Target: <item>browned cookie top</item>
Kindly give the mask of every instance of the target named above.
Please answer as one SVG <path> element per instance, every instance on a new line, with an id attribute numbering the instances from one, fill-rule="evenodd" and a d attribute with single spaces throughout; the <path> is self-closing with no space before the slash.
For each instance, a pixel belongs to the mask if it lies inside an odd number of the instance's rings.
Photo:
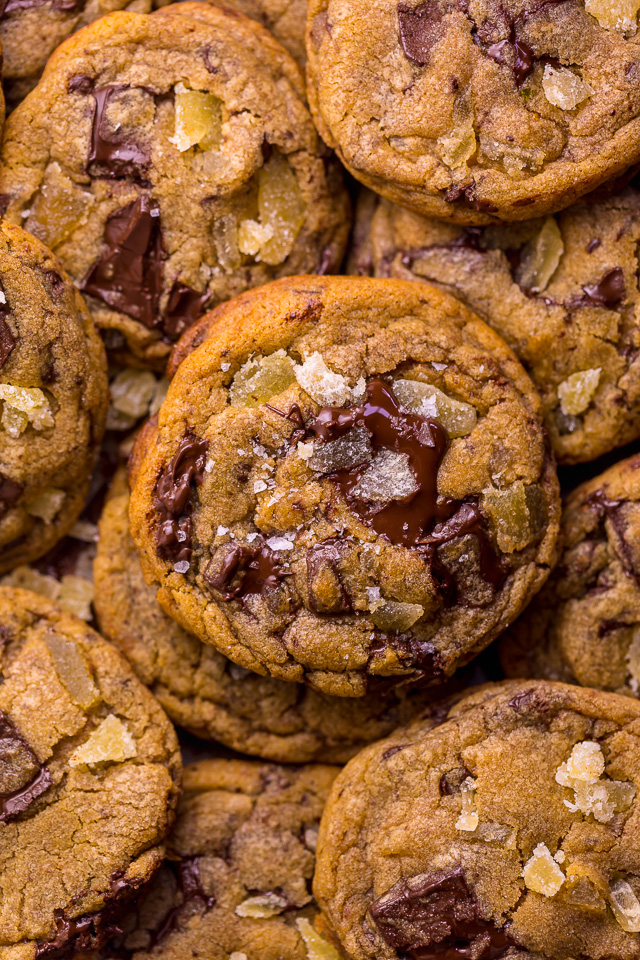
<path id="1" fill-rule="evenodd" d="M 185 768 L 184 789 L 174 833 L 170 839 L 169 858 L 144 896 L 139 899 L 135 910 L 120 923 L 122 931 L 102 953 L 101 957 L 159 957 L 174 960 L 203 955 L 209 960 L 338 960 L 338 955 L 312 926 L 318 912 L 310 891 L 319 820 L 337 768 L 325 766 L 283 767 L 238 760 L 207 760 Z"/>
<path id="2" fill-rule="evenodd" d="M 548 677 L 638 696 L 640 691 L 640 456 L 635 454 L 578 488 L 568 498 L 562 515 L 560 560 L 537 603 L 524 613 L 502 640 L 501 658 L 508 676 Z"/>
<path id="3" fill-rule="evenodd" d="M 145 431 L 135 455 L 135 484 L 130 507 L 132 530 L 148 580 L 160 583 L 159 600 L 173 619 L 240 665 L 284 680 L 305 681 L 326 693 L 361 697 L 369 687 L 423 679 L 437 684 L 477 653 L 512 619 L 542 583 L 553 560 L 558 511 L 557 482 L 540 421 L 538 396 L 514 356 L 492 331 L 459 302 L 426 285 L 390 280 L 300 277 L 277 282 L 222 306 L 196 329 L 187 344 L 202 343 L 179 365 L 155 425 Z"/>
<path id="4" fill-rule="evenodd" d="M 640 192 L 631 186 L 607 198 L 577 204 L 558 215 L 510 225 L 465 228 L 427 218 L 362 190 L 359 200 L 356 226 L 348 268 L 354 274 L 422 280 L 434 283 L 457 296 L 487 321 L 513 348 L 541 393 L 546 423 L 557 460 L 567 463 L 588 461 L 640 436 L 640 295 L 637 282 L 640 233 Z"/>
<path id="5" fill-rule="evenodd" d="M 45 554 L 69 529 L 80 514 L 104 429 L 108 398 L 106 362 L 103 346 L 87 308 L 58 261 L 38 240 L 5 220 L 0 225 L 0 487 L 0 573 Z"/>
<path id="6" fill-rule="evenodd" d="M 0 588 L 0 630 L 2 637 L 0 701 L 0 875 L 2 887 L 0 906 L 0 955 L 28 960 L 50 955 L 57 957 L 98 946 L 109 932 L 121 902 L 134 895 L 157 868 L 164 854 L 163 842 L 173 819 L 182 769 L 174 730 L 158 705 L 116 650 L 83 622 L 63 612 L 47 600 L 27 591 Z"/>
<path id="7" fill-rule="evenodd" d="M 171 342 L 210 305 L 275 276 L 297 272 L 330 271 L 340 263 L 347 231 L 346 199 L 339 176 L 317 136 L 305 103 L 302 76 L 289 54 L 255 21 L 208 4 L 182 3 L 150 15 L 117 12 L 90 25 L 58 48 L 38 86 L 12 114 L 0 161 L 0 188 L 8 219 L 19 222 L 53 248 L 86 297 L 97 323 L 107 331 L 107 344 L 114 352 L 158 365 L 166 358 Z"/>
<path id="8" fill-rule="evenodd" d="M 532 0 L 312 0 L 309 6 L 307 36 L 309 97 L 320 132 L 358 179 L 385 196 L 425 214 L 461 223 L 482 224 L 504 220 L 521 220 L 558 210 L 640 160 L 640 59 L 636 5 L 607 0 L 565 0 L 549 3 Z"/>
<path id="9" fill-rule="evenodd" d="M 584 957 L 635 960 L 640 954 L 638 935 L 640 928 L 640 705 L 628 698 L 560 684 L 521 681 L 489 686 L 455 706 L 441 726 L 417 723 L 368 748 L 350 762 L 337 779 L 322 819 L 313 892 L 345 951 L 353 960 L 410 958 L 416 960 L 517 957 Z"/>

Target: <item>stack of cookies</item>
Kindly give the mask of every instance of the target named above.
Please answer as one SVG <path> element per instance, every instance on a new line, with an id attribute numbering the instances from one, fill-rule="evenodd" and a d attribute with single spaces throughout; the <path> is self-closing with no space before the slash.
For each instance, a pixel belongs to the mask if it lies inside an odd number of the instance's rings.
<path id="1" fill-rule="evenodd" d="M 308 0 L 155 0 L 0 0 L 4 70 L 0 180 L 0 960 L 193 960 L 640 960 L 640 181 L 639 0 Z"/>

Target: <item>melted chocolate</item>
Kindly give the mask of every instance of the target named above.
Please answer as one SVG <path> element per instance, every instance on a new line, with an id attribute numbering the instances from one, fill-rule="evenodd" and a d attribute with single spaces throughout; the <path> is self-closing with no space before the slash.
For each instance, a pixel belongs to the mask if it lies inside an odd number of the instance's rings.
<path id="1" fill-rule="evenodd" d="M 143 194 L 136 200 L 112 214 L 107 221 L 105 229 L 105 248 L 100 258 L 90 271 L 82 285 L 82 291 L 101 300 L 114 310 L 118 310 L 137 320 L 150 329 L 160 325 L 159 306 L 163 273 L 163 254 L 158 205 Z"/>
<path id="2" fill-rule="evenodd" d="M 68 93 L 78 93 L 85 95 L 91 93 L 94 87 L 94 79 L 88 75 L 80 74 L 71 77 L 67 84 L 67 89 Z"/>
<path id="3" fill-rule="evenodd" d="M 215 905 L 215 897 L 206 895 L 201 885 L 197 856 L 183 858 L 176 863 L 172 861 L 166 861 L 166 865 L 175 873 L 178 887 L 182 895 L 182 902 L 171 909 L 157 930 L 153 932 L 150 947 L 152 949 L 164 940 L 168 935 L 181 927 L 187 905 L 193 903 L 199 904 L 205 912 Z"/>
<path id="4" fill-rule="evenodd" d="M 430 52 L 432 48 L 444 34 L 443 13 L 434 0 L 427 0 L 414 8 L 403 2 L 398 5 L 399 38 L 402 49 L 407 59 L 423 67 L 428 61 Z"/>
<path id="5" fill-rule="evenodd" d="M 480 915 L 477 901 L 466 881 L 462 868 L 399 880 L 386 894 L 371 904 L 370 913 L 384 940 L 398 952 L 415 960 L 498 960 L 509 948 L 519 946 L 504 930 Z"/>
<path id="6" fill-rule="evenodd" d="M 415 679 L 427 681 L 444 680 L 444 674 L 441 665 L 442 661 L 433 643 L 427 641 L 408 633 L 389 635 L 376 630 L 370 649 L 374 657 L 379 652 L 384 654 L 390 649 L 394 650 L 405 666 L 411 666 L 420 672 L 420 677 Z"/>
<path id="7" fill-rule="evenodd" d="M 7 318 L 11 316 L 12 312 L 5 296 L 4 302 L 0 303 L 0 369 L 2 368 L 11 354 L 17 342 Z M 0 289 L 4 295 L 1 285 Z"/>
<path id="8" fill-rule="evenodd" d="M 603 306 L 613 310 L 625 299 L 626 293 L 624 274 L 621 268 L 617 267 L 608 272 L 595 284 L 582 286 L 588 301 L 596 305 Z"/>
<path id="9" fill-rule="evenodd" d="M 293 574 L 284 568 L 282 558 L 265 543 L 261 537 L 250 544 L 232 542 L 221 548 L 223 554 L 221 563 L 210 562 L 205 572 L 205 579 L 210 588 L 220 594 L 222 600 L 227 601 L 244 598 L 249 595 L 264 595 L 267 590 L 274 589 L 282 583 L 283 579 Z"/>
<path id="10" fill-rule="evenodd" d="M 163 330 L 171 340 L 178 339 L 183 332 L 190 327 L 203 315 L 209 295 L 208 291 L 199 292 L 175 280 L 171 289 L 163 316 Z"/>
<path id="11" fill-rule="evenodd" d="M 93 176 L 106 177 L 112 179 L 137 178 L 149 162 L 149 153 L 125 135 L 116 131 L 108 131 L 106 121 L 106 111 L 113 96 L 131 88 L 126 85 L 108 85 L 91 91 L 95 104 L 90 151 L 87 163 L 87 170 L 95 166 L 91 172 Z"/>
<path id="12" fill-rule="evenodd" d="M 490 45 L 485 51 L 488 56 L 499 64 L 507 63 L 508 55 L 513 49 L 513 70 L 516 87 L 521 88 L 527 78 L 532 71 L 536 62 L 533 52 L 526 42 L 516 37 L 515 28 L 512 24 L 509 38 Z"/>
<path id="13" fill-rule="evenodd" d="M 154 505 L 159 515 L 160 523 L 156 533 L 156 548 L 159 557 L 175 562 L 190 560 L 192 549 L 192 524 L 191 519 L 193 486 L 201 484 L 203 479 L 205 459 L 209 441 L 186 437 L 180 444 L 173 458 L 160 474 L 156 486 Z"/>
<path id="14" fill-rule="evenodd" d="M 0 823 L 10 821 L 30 807 L 33 802 L 51 786 L 52 780 L 49 770 L 41 765 L 31 747 L 6 714 L 0 711 L 0 760 L 3 754 L 8 758 L 18 753 L 26 764 L 25 771 L 28 777 L 33 769 L 36 773 L 31 775 L 29 781 L 11 792 L 0 793 Z"/>

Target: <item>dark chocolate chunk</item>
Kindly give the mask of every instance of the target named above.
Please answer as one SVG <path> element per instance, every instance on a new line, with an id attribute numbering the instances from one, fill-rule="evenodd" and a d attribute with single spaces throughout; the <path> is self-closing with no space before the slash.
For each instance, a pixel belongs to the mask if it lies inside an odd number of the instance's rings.
<path id="1" fill-rule="evenodd" d="M 0 303 L 0 369 L 3 367 L 13 350 L 17 341 L 8 320 L 11 315 L 11 309 L 8 303 L 2 286 L 0 285 L 1 302 Z"/>
<path id="2" fill-rule="evenodd" d="M 139 177 L 149 161 L 149 153 L 132 140 L 130 136 L 116 131 L 108 131 L 106 120 L 106 112 L 112 98 L 116 95 L 133 88 L 124 85 L 108 85 L 91 91 L 95 102 L 90 151 L 87 163 L 87 169 L 94 176 L 116 179 Z"/>
<path id="3" fill-rule="evenodd" d="M 187 437 L 181 442 L 175 455 L 159 476 L 156 487 L 154 504 L 159 516 L 159 523 L 156 533 L 156 548 L 159 557 L 175 562 L 190 560 L 192 545 L 192 523 L 190 518 L 194 485 L 200 485 L 203 479 L 206 453 L 208 448 L 208 441 Z"/>
<path id="4" fill-rule="evenodd" d="M 205 912 L 213 907 L 216 902 L 215 897 L 206 895 L 201 885 L 199 869 L 197 856 L 184 857 L 177 862 L 166 860 L 166 865 L 175 873 L 178 889 L 181 894 L 181 902 L 171 909 L 158 928 L 153 932 L 150 945 L 151 949 L 164 940 L 168 935 L 181 927 L 191 914 L 186 909 L 189 905 L 198 907 L 200 912 Z"/>
<path id="5" fill-rule="evenodd" d="M 482 960 L 498 960 L 509 948 L 519 946 L 503 929 L 480 915 L 477 901 L 466 881 L 462 867 L 451 870 L 445 870 L 400 880 L 385 894 L 371 904 L 370 913 L 384 940 L 400 954 L 416 960 Z"/>
<path id="6" fill-rule="evenodd" d="M 586 247 L 586 252 L 591 253 L 600 246 L 602 242 L 600 238 L 594 238 L 590 240 Z"/>
<path id="7" fill-rule="evenodd" d="M 414 8 L 403 1 L 398 6 L 399 39 L 406 58 L 422 67 L 428 62 L 430 52 L 432 48 L 444 34 L 443 13 L 435 0 L 427 0 Z"/>
<path id="8" fill-rule="evenodd" d="M 67 89 L 68 93 L 78 93 L 84 95 L 91 93 L 94 87 L 94 79 L 87 75 L 79 74 L 71 77 L 67 84 Z"/>
<path id="9" fill-rule="evenodd" d="M 101 257 L 91 269 L 81 287 L 84 292 L 101 300 L 114 310 L 118 310 L 139 321 L 149 328 L 154 328 L 163 322 L 158 310 L 163 276 L 163 254 L 158 205 L 144 193 L 136 200 L 112 214 L 107 221 L 105 231 L 105 247 Z"/>
<path id="10" fill-rule="evenodd" d="M 514 74 L 516 85 L 520 89 L 534 68 L 535 62 L 535 58 L 532 50 L 525 41 L 518 39 L 514 39 L 513 44 L 515 53 L 514 66 Z"/>
<path id="11" fill-rule="evenodd" d="M 209 295 L 208 291 L 199 292 L 175 280 L 169 294 L 167 305 L 164 311 L 162 329 L 172 339 L 178 339 L 183 332 L 190 327 L 203 315 Z"/>
<path id="12" fill-rule="evenodd" d="M 263 595 L 269 590 L 276 589 L 292 572 L 285 569 L 284 561 L 277 551 L 272 550 L 260 536 L 250 544 L 233 542 L 221 545 L 205 570 L 205 580 L 210 588 L 218 594 L 222 600 L 227 601 L 244 598 L 250 595 Z"/>
<path id="13" fill-rule="evenodd" d="M 42 767 L 31 747 L 6 714 L 0 710 L 0 824 L 13 819 L 30 807 L 32 803 L 50 787 L 52 782 L 51 774 L 46 767 Z"/>
<path id="14" fill-rule="evenodd" d="M 595 305 L 604 306 L 610 309 L 614 309 L 625 299 L 626 291 L 623 269 L 616 267 L 605 274 L 596 284 L 584 285 L 583 290 L 588 300 Z"/>
<path id="15" fill-rule="evenodd" d="M 346 551 L 346 543 L 335 538 L 333 538 L 316 544 L 306 551 L 306 563 L 308 583 L 309 606 L 315 613 L 345 613 L 353 610 L 351 598 L 344 584 L 340 571 L 340 563 Z"/>
<path id="16" fill-rule="evenodd" d="M 412 668 L 419 673 L 419 677 L 413 678 L 425 681 L 443 680 L 444 676 L 439 655 L 434 645 L 430 642 L 408 633 L 390 635 L 376 631 L 370 647 L 373 659 L 391 649 L 396 653 L 403 666 Z"/>

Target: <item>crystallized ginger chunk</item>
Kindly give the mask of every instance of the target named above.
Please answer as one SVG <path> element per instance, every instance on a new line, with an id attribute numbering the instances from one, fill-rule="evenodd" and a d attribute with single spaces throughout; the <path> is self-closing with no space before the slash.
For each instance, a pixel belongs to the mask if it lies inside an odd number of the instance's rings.
<path id="1" fill-rule="evenodd" d="M 474 795 L 476 787 L 475 780 L 468 776 L 462 783 L 460 789 L 461 789 L 462 807 L 460 815 L 457 820 L 455 825 L 456 829 L 467 832 L 472 832 L 477 829 L 479 821 L 479 817 L 475 807 Z"/>
<path id="2" fill-rule="evenodd" d="M 553 105 L 563 110 L 572 110 L 595 92 L 593 88 L 570 70 L 563 67 L 555 68 L 546 63 L 544 70 L 542 85 L 546 99 Z"/>
<path id="3" fill-rule="evenodd" d="M 528 545 L 532 537 L 529 508 L 527 502 L 525 486 L 522 481 L 516 481 L 503 490 L 493 487 L 489 487 L 483 491 L 482 506 L 489 518 L 497 540 L 500 550 L 506 553 L 511 553 L 523 549 Z"/>
<path id="4" fill-rule="evenodd" d="M 571 375 L 559 385 L 557 391 L 562 412 L 566 415 L 579 415 L 587 409 L 592 401 L 599 384 L 601 372 L 600 367 L 577 372 Z"/>
<path id="5" fill-rule="evenodd" d="M 318 403 L 322 405 L 340 406 L 346 404 L 351 398 L 351 390 L 346 379 L 342 375 L 329 370 L 321 354 L 317 351 L 304 359 L 303 365 L 296 365 L 294 372 L 295 377 L 302 388 Z"/>
<path id="6" fill-rule="evenodd" d="M 640 0 L 585 0 L 585 11 L 595 18 L 601 27 L 608 30 L 615 30 L 620 33 L 632 35 L 637 32 L 637 15 L 640 8 Z"/>
<path id="7" fill-rule="evenodd" d="M 289 902 L 282 896 L 273 892 L 269 892 L 248 898 L 238 905 L 235 910 L 236 916 L 254 919 L 266 919 L 281 914 L 286 908 Z"/>
<path id="8" fill-rule="evenodd" d="M 259 178 L 258 203 L 261 225 L 271 228 L 272 234 L 260 247 L 260 259 L 271 266 L 281 264 L 291 252 L 297 236 L 305 220 L 306 208 L 294 171 L 286 158 L 276 151 L 260 171 Z"/>
<path id="9" fill-rule="evenodd" d="M 393 383 L 393 391 L 400 405 L 405 409 L 424 417 L 438 420 L 445 428 L 451 438 L 463 437 L 471 433 L 477 423 L 477 414 L 475 408 L 470 404 L 450 397 L 435 386 L 415 380 L 400 379 Z"/>
<path id="10" fill-rule="evenodd" d="M 559 891 L 565 880 L 565 876 L 544 843 L 540 843 L 535 847 L 531 857 L 524 866 L 522 875 L 527 888 L 546 897 L 552 897 Z"/>
<path id="11" fill-rule="evenodd" d="M 265 357 L 260 356 L 245 363 L 235 375 L 229 391 L 229 401 L 232 407 L 258 407 L 276 395 L 282 392 L 294 382 L 294 363 L 282 348 Z"/>
<path id="12" fill-rule="evenodd" d="M 0 422 L 2 426 L 12 437 L 17 438 L 24 432 L 30 423 L 36 431 L 41 431 L 54 426 L 54 420 L 49 403 L 43 391 L 38 388 L 17 387 L 7 384 L 0 384 L 0 400 L 5 401 Z"/>
<path id="13" fill-rule="evenodd" d="M 74 702 L 86 711 L 100 701 L 100 695 L 92 676 L 87 661 L 79 647 L 74 641 L 66 639 L 51 631 L 46 636 L 45 641 L 58 675 Z"/>
<path id="14" fill-rule="evenodd" d="M 307 918 L 297 918 L 296 924 L 307 949 L 307 956 L 308 960 L 341 960 L 335 948 L 320 936 Z"/>
<path id="15" fill-rule="evenodd" d="M 611 886 L 610 893 L 610 901 L 613 912 L 621 928 L 627 932 L 634 933 L 640 932 L 640 903 L 635 893 L 628 882 L 620 879 Z"/>
<path id="16" fill-rule="evenodd" d="M 221 141 L 222 107 L 221 101 L 211 93 L 188 89 L 184 83 L 179 83 L 174 87 L 175 109 L 175 135 L 173 140 L 179 151 L 183 152 L 196 145 L 205 150 L 217 145 Z"/>
<path id="17" fill-rule="evenodd" d="M 91 734 L 86 742 L 77 748 L 69 759 L 69 764 L 73 767 L 85 764 L 94 764 L 106 762 L 120 762 L 135 757 L 137 752 L 136 745 L 134 740 L 124 723 L 114 715 L 110 713 Z"/>
<path id="18" fill-rule="evenodd" d="M 536 237 L 523 248 L 518 281 L 522 287 L 534 293 L 539 293 L 545 290 L 557 268 L 564 252 L 564 245 L 561 233 L 556 220 L 552 217 L 548 217 Z"/>

